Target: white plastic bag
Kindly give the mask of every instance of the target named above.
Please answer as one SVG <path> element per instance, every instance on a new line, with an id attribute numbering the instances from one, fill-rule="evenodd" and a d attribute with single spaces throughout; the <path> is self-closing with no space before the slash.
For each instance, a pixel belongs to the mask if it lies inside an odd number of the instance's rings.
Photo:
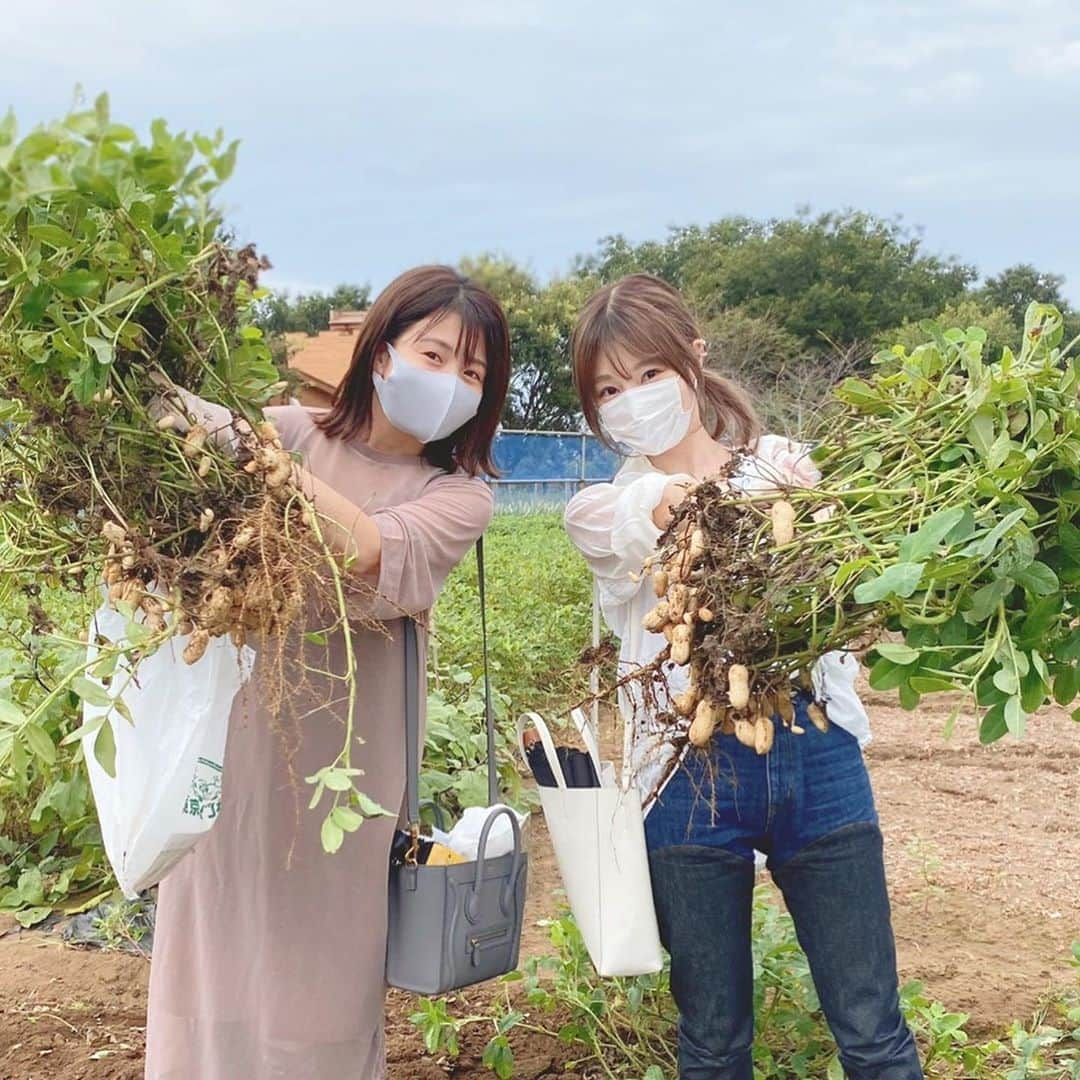
<path id="1" fill-rule="evenodd" d="M 569 904 L 594 966 L 601 976 L 631 976 L 661 971 L 662 955 L 651 887 L 640 795 L 627 779 L 617 784 L 613 763 L 601 762 L 594 733 L 581 710 L 575 709 L 571 715 L 585 742 L 602 786 L 596 787 L 567 787 L 548 727 L 536 713 L 526 713 L 518 722 L 518 745 L 524 758 L 523 734 L 527 725 L 537 729 L 557 785 L 537 787 Z"/>
<path id="2" fill-rule="evenodd" d="M 436 828 L 432 830 L 432 839 L 458 853 L 470 861 L 477 861 L 480 836 L 487 821 L 502 804 L 495 804 L 491 806 L 471 807 L 464 809 L 461 817 L 448 834 Z M 484 851 L 487 858 L 494 858 L 510 853 L 514 848 L 514 837 L 510 820 L 504 813 L 493 820 Z M 513 811 L 524 833 L 529 815 Z"/>
<path id="3" fill-rule="evenodd" d="M 131 724 L 114 709 L 109 720 L 115 739 L 115 776 L 111 778 L 95 757 L 94 744 L 101 730 L 83 736 L 83 745 L 106 853 L 125 896 L 132 898 L 156 882 L 211 828 L 220 809 L 221 782 L 229 716 L 236 692 L 250 674 L 255 654 L 248 646 L 238 651 L 227 637 L 212 639 L 202 659 L 190 666 L 181 657 L 188 638 L 176 637 L 138 664 L 135 680 L 128 681 L 130 670 L 121 659 L 105 692 L 115 699 L 119 695 L 132 716 Z M 114 642 L 125 640 L 126 618 L 104 604 L 97 613 L 92 628 Z M 91 724 L 110 709 L 84 702 L 84 724 Z M 86 659 L 93 660 L 97 654 L 92 631 Z"/>

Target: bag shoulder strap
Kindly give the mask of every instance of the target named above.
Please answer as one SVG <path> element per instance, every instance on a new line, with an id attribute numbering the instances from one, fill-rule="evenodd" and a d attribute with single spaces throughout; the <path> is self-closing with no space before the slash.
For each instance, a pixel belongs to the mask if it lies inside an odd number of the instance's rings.
<path id="1" fill-rule="evenodd" d="M 426 664 L 421 663 L 418 632 L 414 620 L 408 616 L 404 620 L 405 678 L 406 806 L 409 824 L 419 824 L 419 777 L 420 755 L 419 738 L 420 694 L 426 691 Z M 496 759 L 494 713 L 490 680 L 487 630 L 483 537 L 476 543 L 481 622 L 487 753 L 488 793 L 489 806 L 498 802 L 499 789 Z"/>
<path id="2" fill-rule="evenodd" d="M 485 720 L 487 743 L 488 801 L 491 806 L 499 801 L 499 790 L 496 757 L 494 716 L 489 667 L 489 656 L 486 611 L 484 553 L 484 543 L 482 535 L 476 542 L 476 554 L 478 573 L 478 586 L 480 605 L 483 670 L 485 702 Z"/>

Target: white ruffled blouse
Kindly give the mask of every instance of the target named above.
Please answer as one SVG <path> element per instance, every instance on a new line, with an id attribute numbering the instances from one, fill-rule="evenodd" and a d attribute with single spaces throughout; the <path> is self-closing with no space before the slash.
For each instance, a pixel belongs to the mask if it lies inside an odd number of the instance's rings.
<path id="1" fill-rule="evenodd" d="M 661 532 L 651 517 L 668 483 L 676 482 L 696 483 L 692 476 L 659 472 L 644 455 L 628 458 L 613 482 L 593 485 L 573 496 L 564 513 L 565 528 L 596 576 L 602 613 L 610 629 L 621 641 L 619 666 L 621 675 L 652 662 L 667 643 L 663 635 L 644 630 L 642 620 L 656 603 L 649 574 L 634 582 L 630 574 L 640 572 L 645 559 L 655 551 Z M 626 727 L 624 762 L 649 809 L 669 770 L 674 751 L 634 685 L 620 689 L 619 704 Z M 832 652 L 821 657 L 812 671 L 817 699 L 827 703 L 829 719 L 855 736 L 863 747 L 871 740 L 868 716 L 854 688 L 859 662 L 848 653 Z M 778 479 L 813 486 L 821 477 L 807 456 L 808 448 L 781 436 L 766 435 L 759 438 L 753 458 L 748 458 L 731 482 L 746 492 L 774 486 Z M 687 687 L 687 669 L 667 663 L 670 692 L 674 694 Z"/>

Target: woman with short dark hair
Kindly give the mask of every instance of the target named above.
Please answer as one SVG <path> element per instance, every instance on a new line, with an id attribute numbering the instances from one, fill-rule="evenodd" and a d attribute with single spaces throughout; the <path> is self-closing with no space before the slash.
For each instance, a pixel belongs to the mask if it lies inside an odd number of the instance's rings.
<path id="1" fill-rule="evenodd" d="M 383 1023 L 388 861 L 396 817 L 368 818 L 335 856 L 324 853 L 320 839 L 321 815 L 308 811 L 306 778 L 338 756 L 343 730 L 346 645 L 340 632 L 323 644 L 301 637 L 292 656 L 298 686 L 287 717 L 259 698 L 259 667 L 232 708 L 217 825 L 161 884 L 151 977 L 146 1076 L 158 1080 L 374 1080 L 385 1075 Z M 373 303 L 358 334 L 350 369 L 326 412 L 295 405 L 266 410 L 285 447 L 302 455 L 294 476 L 314 501 L 329 545 L 351 560 L 348 573 L 359 586 L 349 598 L 358 622 L 352 633 L 359 688 L 355 729 L 364 742 L 357 754 L 360 790 L 396 815 L 404 800 L 405 772 L 403 619 L 430 611 L 450 571 L 467 553 L 491 519 L 492 495 L 481 474 L 493 472 L 492 444 L 509 383 L 509 335 L 503 311 L 488 292 L 449 268 L 433 266 L 408 271 L 389 285 Z M 233 419 L 223 410 L 208 426 L 228 432 Z M 373 618 L 384 622 L 386 634 L 367 628 Z M 219 408 L 194 399 L 204 413 Z"/>

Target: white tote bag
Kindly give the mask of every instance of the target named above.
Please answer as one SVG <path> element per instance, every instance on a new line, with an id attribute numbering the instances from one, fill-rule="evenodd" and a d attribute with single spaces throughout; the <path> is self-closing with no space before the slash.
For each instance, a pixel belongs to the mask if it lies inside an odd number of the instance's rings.
<path id="1" fill-rule="evenodd" d="M 537 729 L 557 786 L 538 786 L 543 811 L 571 909 L 597 973 L 603 976 L 631 976 L 657 972 L 662 968 L 662 956 L 651 887 L 640 795 L 634 786 L 618 784 L 612 762 L 601 763 L 594 733 L 581 710 L 573 710 L 573 720 L 583 738 L 602 786 L 590 788 L 567 788 L 548 727 L 536 713 L 526 713 L 518 723 L 518 747 L 524 757 L 523 733 L 528 725 Z"/>
<path id="2" fill-rule="evenodd" d="M 248 646 L 239 651 L 227 637 L 212 639 L 202 659 L 190 666 L 181 656 L 188 638 L 176 637 L 139 663 L 135 680 L 128 681 L 129 669 L 120 661 L 105 692 L 114 698 L 120 695 L 132 716 L 131 724 L 114 710 L 109 721 L 115 737 L 115 776 L 109 776 L 94 756 L 94 746 L 99 730 L 85 735 L 82 741 L 106 853 L 125 896 L 132 899 L 156 882 L 211 828 L 220 809 L 221 786 L 228 722 L 235 694 L 250 674 L 255 654 Z M 124 640 L 127 619 L 104 604 L 95 617 L 94 628 L 113 642 Z M 108 712 L 109 708 L 84 702 L 84 724 L 90 724 Z M 92 632 L 86 659 L 93 660 L 97 655 Z"/>

